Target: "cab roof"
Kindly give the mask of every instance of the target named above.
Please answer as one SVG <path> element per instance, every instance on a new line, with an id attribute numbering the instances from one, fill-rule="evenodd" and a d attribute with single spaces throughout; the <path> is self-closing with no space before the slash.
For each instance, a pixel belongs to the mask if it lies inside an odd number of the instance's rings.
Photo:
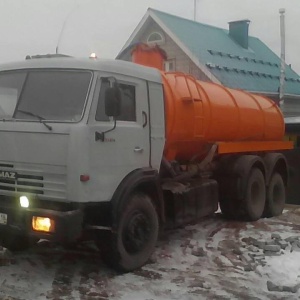
<path id="1" fill-rule="evenodd" d="M 27 69 L 69 69 L 86 70 L 107 72 L 115 74 L 121 74 L 139 78 L 149 81 L 161 83 L 162 82 L 161 75 L 158 69 L 143 66 L 130 62 L 123 61 L 119 60 L 99 59 L 84 59 L 69 57 L 54 57 L 52 58 L 37 58 L 27 59 L 23 61 L 8 63 L 4 64 L 0 64 L 0 72 L 3 71 L 22 70 Z"/>

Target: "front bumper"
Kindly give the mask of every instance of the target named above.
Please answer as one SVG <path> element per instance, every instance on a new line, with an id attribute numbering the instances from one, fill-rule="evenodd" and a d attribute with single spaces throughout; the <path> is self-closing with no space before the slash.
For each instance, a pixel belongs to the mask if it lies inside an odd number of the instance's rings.
<path id="1" fill-rule="evenodd" d="M 10 206 L 2 205 L 0 201 L 0 213 L 7 215 L 7 224 L 0 224 L 0 237 L 7 234 L 12 235 L 23 235 L 32 238 L 50 240 L 56 242 L 67 243 L 75 241 L 81 236 L 83 228 L 83 212 L 81 209 L 62 211 L 53 210 L 42 208 L 29 208 L 25 209 L 18 206 Z M 44 217 L 54 220 L 55 224 L 55 231 L 52 233 L 48 233 L 32 230 L 32 217 L 34 216 Z"/>

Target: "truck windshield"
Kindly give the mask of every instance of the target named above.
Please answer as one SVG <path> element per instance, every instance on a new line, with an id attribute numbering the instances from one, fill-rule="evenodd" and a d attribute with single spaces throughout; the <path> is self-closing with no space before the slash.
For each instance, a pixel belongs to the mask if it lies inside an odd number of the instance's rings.
<path id="1" fill-rule="evenodd" d="M 82 116 L 84 107 L 87 97 L 91 80 L 92 73 L 88 71 L 58 70 L 30 70 L 28 71 L 20 71 L 0 72 L 0 119 L 21 119 L 38 121 L 43 120 L 78 122 Z"/>

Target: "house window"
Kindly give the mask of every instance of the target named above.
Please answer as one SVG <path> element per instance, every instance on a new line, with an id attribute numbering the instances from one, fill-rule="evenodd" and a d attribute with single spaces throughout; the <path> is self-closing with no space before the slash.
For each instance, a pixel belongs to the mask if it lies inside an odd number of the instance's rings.
<path id="1" fill-rule="evenodd" d="M 171 72 L 176 70 L 175 59 L 171 59 L 164 62 L 164 70 L 167 72 Z"/>
<path id="2" fill-rule="evenodd" d="M 164 43 L 165 41 L 164 37 L 161 33 L 157 32 L 155 32 L 151 33 L 148 37 L 147 42 L 149 44 L 157 44 L 159 45 Z"/>

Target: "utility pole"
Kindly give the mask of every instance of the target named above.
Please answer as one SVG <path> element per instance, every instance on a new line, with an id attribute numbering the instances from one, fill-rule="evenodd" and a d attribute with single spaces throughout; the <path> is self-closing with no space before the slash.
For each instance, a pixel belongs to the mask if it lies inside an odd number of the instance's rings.
<path id="1" fill-rule="evenodd" d="M 284 96 L 285 76 L 285 10 L 286 9 L 282 8 L 280 10 L 279 8 L 280 18 L 280 27 L 281 47 L 281 59 L 280 78 L 279 97 L 279 103 L 281 107 L 284 105 Z"/>

